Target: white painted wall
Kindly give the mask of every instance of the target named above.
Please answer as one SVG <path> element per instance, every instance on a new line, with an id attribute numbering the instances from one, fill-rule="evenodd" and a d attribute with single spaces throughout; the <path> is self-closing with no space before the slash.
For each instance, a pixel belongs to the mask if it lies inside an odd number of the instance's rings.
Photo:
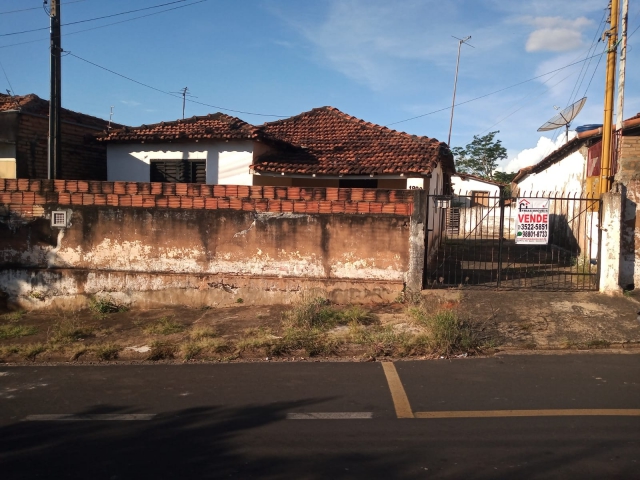
<path id="1" fill-rule="evenodd" d="M 469 192 L 476 191 L 489 192 L 489 197 L 498 197 L 500 194 L 500 188 L 496 185 L 479 181 L 474 179 L 468 178 L 464 179 L 457 175 L 451 177 L 453 193 L 460 195 L 467 195 L 471 193 Z"/>
<path id="2" fill-rule="evenodd" d="M 530 194 L 530 192 L 544 192 L 562 192 L 574 194 L 583 192 L 583 183 L 585 178 L 586 160 L 586 149 L 582 149 L 577 151 L 555 164 L 539 173 L 529 175 L 518 183 L 520 196 L 525 196 L 524 193 Z"/>
<path id="3" fill-rule="evenodd" d="M 253 141 L 209 142 L 202 141 L 182 144 L 167 143 L 151 144 L 109 144 L 107 148 L 107 175 L 109 181 L 131 181 L 148 182 L 150 178 L 150 161 L 163 159 L 170 160 L 180 160 L 184 159 L 199 160 L 206 159 L 206 183 L 212 184 L 252 185 L 252 176 L 249 171 L 253 158 Z"/>

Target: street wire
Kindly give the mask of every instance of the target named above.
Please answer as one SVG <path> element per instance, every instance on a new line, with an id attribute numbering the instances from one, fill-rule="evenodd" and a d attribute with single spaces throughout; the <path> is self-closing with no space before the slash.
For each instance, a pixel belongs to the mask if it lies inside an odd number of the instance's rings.
<path id="1" fill-rule="evenodd" d="M 178 95 L 152 86 L 136 80 L 132 78 L 114 71 L 83 58 L 70 52 L 66 52 L 68 55 L 78 59 L 96 67 L 137 84 L 172 97 L 174 98 L 183 99 L 182 95 Z M 216 109 L 235 113 L 267 117 L 288 118 L 288 116 L 251 112 L 231 109 L 202 102 L 186 98 L 186 101 Z"/>
<path id="2" fill-rule="evenodd" d="M 159 8 L 187 1 L 188 0 L 175 0 L 175 1 L 153 6 L 118 13 L 87 19 L 62 24 L 61 26 L 67 26 L 90 22 L 138 12 Z M 42 27 L 39 28 L 10 33 L 0 34 L 0 37 L 10 36 L 34 32 L 38 31 L 49 30 L 50 27 Z M 192 5 L 209 1 L 210 0 L 199 0 L 188 5 Z"/>
<path id="3" fill-rule="evenodd" d="M 200 1 L 167 9 L 160 11 L 138 16 L 123 20 L 77 31 L 68 33 L 63 33 L 61 37 L 64 37 L 95 30 L 132 21 L 148 17 L 157 15 L 171 11 L 192 6 L 193 5 L 210 0 L 200 0 Z M 0 45 L 0 49 L 40 42 L 49 41 L 49 37 L 45 38 L 5 45 Z"/>
<path id="4" fill-rule="evenodd" d="M 6 11 L 0 12 L 0 15 L 17 13 L 35 10 L 39 10 L 43 7 L 41 6 L 37 6 L 39 7 L 32 7 L 28 8 L 9 11 Z M 74 1 L 63 2 L 60 4 L 65 5 L 82 2 L 87 1 L 85 0 L 72 0 Z"/>
<path id="5" fill-rule="evenodd" d="M 546 76 L 586 61 L 592 58 L 601 57 L 605 52 L 588 57 L 542 74 L 517 83 L 511 85 L 489 93 L 455 104 L 455 106 L 460 106 L 501 92 Z M 399 121 L 394 122 L 384 125 L 388 127 L 388 126 L 406 122 L 451 109 L 451 105 L 440 109 L 436 110 Z"/>

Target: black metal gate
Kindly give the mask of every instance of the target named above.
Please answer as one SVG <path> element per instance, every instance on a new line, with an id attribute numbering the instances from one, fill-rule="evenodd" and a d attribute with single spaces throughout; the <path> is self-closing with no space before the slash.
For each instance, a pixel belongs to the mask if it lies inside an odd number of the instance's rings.
<path id="1" fill-rule="evenodd" d="M 454 287 L 478 287 L 512 289 L 579 290 L 598 290 L 600 231 L 598 227 L 601 202 L 597 199 L 575 195 L 550 196 L 546 195 L 532 195 L 528 197 L 549 199 L 548 243 L 540 245 L 516 244 L 516 199 L 484 195 L 479 196 L 475 192 L 469 195 L 429 196 L 427 220 L 429 232 L 423 284 L 425 288 Z"/>

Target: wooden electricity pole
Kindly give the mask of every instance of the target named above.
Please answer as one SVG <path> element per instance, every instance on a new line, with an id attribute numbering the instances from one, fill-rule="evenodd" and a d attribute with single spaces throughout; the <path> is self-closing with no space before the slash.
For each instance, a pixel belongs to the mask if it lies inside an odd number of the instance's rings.
<path id="1" fill-rule="evenodd" d="M 601 162 L 599 189 L 600 194 L 607 193 L 611 189 L 612 177 L 612 155 L 614 151 L 612 143 L 613 117 L 615 86 L 615 76 L 618 42 L 619 0 L 611 0 L 610 7 L 610 19 L 609 17 L 610 29 L 605 33 L 608 37 L 608 47 L 605 91 Z"/>
<path id="2" fill-rule="evenodd" d="M 61 121 L 60 117 L 61 103 L 61 32 L 60 9 L 60 0 L 51 0 L 50 5 L 50 90 L 49 123 L 48 164 L 48 178 L 53 179 L 60 178 L 61 166 Z"/>

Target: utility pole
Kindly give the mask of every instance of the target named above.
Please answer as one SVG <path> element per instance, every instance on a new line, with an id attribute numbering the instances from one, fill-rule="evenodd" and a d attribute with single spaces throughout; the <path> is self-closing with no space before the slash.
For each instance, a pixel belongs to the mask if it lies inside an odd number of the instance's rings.
<path id="1" fill-rule="evenodd" d="M 618 40 L 619 0 L 611 0 L 610 5 L 610 16 L 609 18 L 610 28 L 605 34 L 608 38 L 608 46 L 605 90 L 603 132 L 602 139 L 601 166 L 599 188 L 599 194 L 607 193 L 611 188 L 611 175 L 612 155 L 613 151 L 612 144 L 613 116 L 615 81 L 615 74 Z"/>
<path id="2" fill-rule="evenodd" d="M 184 87 L 181 91 L 181 94 L 183 98 L 182 109 L 182 118 L 184 121 L 185 115 L 185 111 L 186 97 L 188 94 L 188 87 Z"/>
<path id="3" fill-rule="evenodd" d="M 617 104 L 616 115 L 616 131 L 617 135 L 616 148 L 616 158 L 619 158 L 619 153 L 622 146 L 623 125 L 624 97 L 626 66 L 627 42 L 628 10 L 629 0 L 623 0 L 622 9 L 621 36 L 621 45 L 619 67 Z"/>
<path id="4" fill-rule="evenodd" d="M 61 166 L 61 121 L 60 117 L 61 101 L 61 39 L 60 0 L 51 0 L 50 5 L 50 90 L 49 123 L 48 166 L 48 178 L 53 179 L 60 178 Z"/>
<path id="5" fill-rule="evenodd" d="M 451 109 L 449 130 L 448 139 L 447 145 L 451 146 L 450 145 L 454 112 L 455 101 L 456 95 L 459 67 L 461 48 L 462 44 L 466 44 L 471 47 L 476 48 L 466 42 L 471 39 L 471 35 L 463 39 L 460 39 L 454 36 L 459 42 L 455 75 L 454 84 L 453 96 Z"/>

